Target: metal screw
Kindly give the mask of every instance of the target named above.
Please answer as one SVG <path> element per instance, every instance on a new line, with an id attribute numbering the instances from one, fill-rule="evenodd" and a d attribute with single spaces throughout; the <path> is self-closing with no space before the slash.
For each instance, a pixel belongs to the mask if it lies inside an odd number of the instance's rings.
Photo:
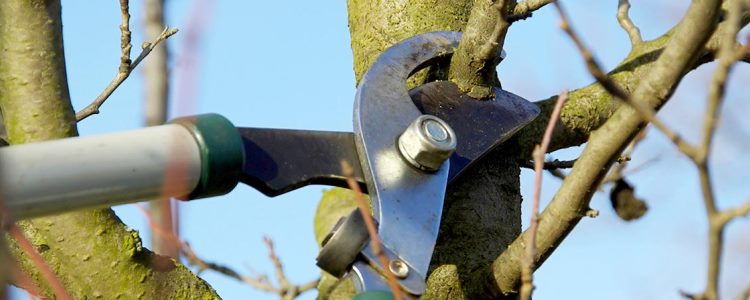
<path id="1" fill-rule="evenodd" d="M 398 143 L 399 150 L 404 158 L 413 166 L 421 170 L 430 172 L 438 170 L 442 165 L 444 161 L 448 159 L 456 148 L 456 137 L 449 125 L 442 120 L 432 115 L 422 115 L 415 120 L 404 132 L 399 138 Z"/>
<path id="2" fill-rule="evenodd" d="M 395 259 L 390 261 L 389 266 L 390 271 L 398 278 L 403 279 L 407 277 L 409 272 L 409 268 L 408 265 L 399 259 Z"/>

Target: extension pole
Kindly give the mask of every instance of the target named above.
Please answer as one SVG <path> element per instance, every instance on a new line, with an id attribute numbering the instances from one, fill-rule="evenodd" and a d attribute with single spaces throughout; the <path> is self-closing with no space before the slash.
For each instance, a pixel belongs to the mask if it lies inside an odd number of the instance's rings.
<path id="1" fill-rule="evenodd" d="M 244 152 L 241 139 L 237 130 L 229 121 L 218 115 L 211 114 L 178 119 L 169 124 L 125 132 L 86 137 L 69 138 L 0 148 L 0 204 L 15 218 L 22 219 L 86 208 L 103 207 L 152 199 L 160 196 L 193 199 L 226 194 L 236 186 L 244 160 Z"/>

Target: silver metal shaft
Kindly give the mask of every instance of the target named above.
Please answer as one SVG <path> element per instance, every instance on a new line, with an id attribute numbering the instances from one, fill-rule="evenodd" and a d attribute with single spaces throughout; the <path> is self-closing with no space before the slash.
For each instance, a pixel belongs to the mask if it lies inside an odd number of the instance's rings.
<path id="1" fill-rule="evenodd" d="M 15 218 L 27 218 L 85 208 L 102 207 L 151 199 L 161 196 L 176 197 L 185 196 L 195 189 L 201 175 L 201 160 L 199 147 L 190 131 L 177 123 L 130 131 L 96 136 L 65 139 L 0 148 L 0 203 Z"/>

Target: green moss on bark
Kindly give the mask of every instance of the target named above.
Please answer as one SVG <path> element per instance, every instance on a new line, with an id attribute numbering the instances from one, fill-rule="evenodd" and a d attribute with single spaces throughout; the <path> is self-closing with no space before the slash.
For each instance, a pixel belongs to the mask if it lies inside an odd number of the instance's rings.
<path id="1" fill-rule="evenodd" d="M 590 134 L 605 122 L 615 111 L 622 104 L 617 101 L 596 82 L 583 88 L 572 91 L 567 102 L 563 108 L 549 148 L 550 152 L 560 149 L 579 145 L 587 141 Z M 639 83 L 641 78 L 651 70 L 653 66 L 652 62 L 656 60 L 669 39 L 670 32 L 660 38 L 637 45 L 619 65 L 609 73 L 609 76 L 627 91 L 632 91 Z M 558 96 L 553 96 L 535 103 L 543 110 L 539 117 L 521 131 L 516 137 L 522 147 L 521 158 L 529 159 L 534 146 L 540 141 Z"/>
<path id="2" fill-rule="evenodd" d="M 357 82 L 382 51 L 394 44 L 404 39 L 420 33 L 435 31 L 461 31 L 466 24 L 473 1 L 462 0 L 458 1 L 443 0 L 431 1 L 422 0 L 398 1 L 379 0 L 375 1 L 361 0 L 348 0 L 349 24 L 351 39 L 351 46 L 354 57 L 354 70 Z"/>
<path id="3" fill-rule="evenodd" d="M 137 232 L 128 229 L 110 209 L 76 212 L 19 222 L 21 228 L 74 299 L 214 299 L 219 298 L 211 287 L 184 267 L 168 258 L 158 256 L 143 248 Z M 66 75 L 62 38 L 61 7 L 59 1 L 26 0 L 0 1 L 0 103 L 10 143 L 16 144 L 68 137 L 77 135 L 75 116 L 70 103 Z M 25 272 L 53 299 L 51 292 L 37 270 L 16 245 L 9 246 Z"/>

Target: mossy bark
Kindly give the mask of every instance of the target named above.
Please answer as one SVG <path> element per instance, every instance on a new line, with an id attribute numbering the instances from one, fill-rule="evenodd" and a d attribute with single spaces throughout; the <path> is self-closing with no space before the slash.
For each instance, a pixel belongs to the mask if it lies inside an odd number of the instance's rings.
<path id="1" fill-rule="evenodd" d="M 142 247 L 138 233 L 126 227 L 110 209 L 77 212 L 19 222 L 22 229 L 74 299 L 98 298 L 107 299 L 213 299 L 218 297 L 213 289 L 183 266 L 174 261 L 157 256 Z M 16 144 L 69 137 L 77 135 L 75 115 L 70 103 L 66 74 L 62 38 L 61 5 L 59 0 L 9 0 L 0 2 L 0 103 L 10 143 Z M 11 245 L 11 251 L 22 267 L 50 297 L 55 298 L 35 267 L 16 246 Z"/>
<path id="2" fill-rule="evenodd" d="M 476 276 L 492 272 L 492 261 L 502 253 L 520 232 L 519 160 L 529 158 L 534 145 L 540 141 L 556 96 L 536 102 L 543 109 L 540 117 L 500 148 L 483 159 L 458 182 L 450 186 L 447 194 L 440 234 L 433 258 L 426 299 L 468 299 L 483 298 L 489 290 L 497 289 L 497 285 L 488 289 L 488 280 L 492 276 Z M 361 1 L 349 0 L 348 5 L 355 75 L 358 80 L 379 54 L 389 46 L 400 40 L 413 35 L 434 30 L 463 30 L 473 5 L 491 5 L 492 1 Z M 550 151 L 582 144 L 621 106 L 597 83 L 572 92 L 565 106 L 550 147 Z M 638 44 L 610 75 L 620 85 L 628 91 L 634 91 L 643 76 L 649 73 L 671 37 L 671 31 L 657 39 Z M 346 191 L 337 191 L 334 198 L 330 192 L 325 194 L 317 213 L 316 222 L 323 219 L 334 220 L 349 211 L 350 207 L 343 208 L 330 203 L 346 198 Z M 320 284 L 328 286 L 321 290 L 321 297 L 328 295 L 336 299 L 342 297 L 339 290 L 327 295 L 332 283 L 325 280 Z M 711 49 L 707 49 L 702 56 L 692 67 L 711 60 Z M 316 234 L 320 239 L 330 227 L 316 223 Z M 419 84 L 423 77 L 411 81 L 410 85 Z"/>
<path id="3" fill-rule="evenodd" d="M 520 232 L 520 204 L 519 169 L 517 161 L 517 148 L 513 143 L 509 143 L 479 163 L 448 189 L 439 239 L 433 258 L 426 299 L 471 299 L 474 291 L 462 288 L 462 282 L 473 269 L 491 263 Z M 466 25 L 473 1 L 348 1 L 350 31 L 354 56 L 354 71 L 358 80 L 383 50 L 401 40 L 420 33 L 439 30 L 461 31 Z M 332 221 L 351 210 L 351 206 L 330 204 L 347 198 L 347 190 L 324 194 L 316 216 L 316 234 L 319 240 L 330 228 Z M 346 299 L 351 296 L 334 289 L 332 294 L 326 294 L 332 284 L 330 279 L 321 281 L 321 298 L 328 296 L 333 299 Z M 418 78 L 412 85 L 425 78 Z"/>

